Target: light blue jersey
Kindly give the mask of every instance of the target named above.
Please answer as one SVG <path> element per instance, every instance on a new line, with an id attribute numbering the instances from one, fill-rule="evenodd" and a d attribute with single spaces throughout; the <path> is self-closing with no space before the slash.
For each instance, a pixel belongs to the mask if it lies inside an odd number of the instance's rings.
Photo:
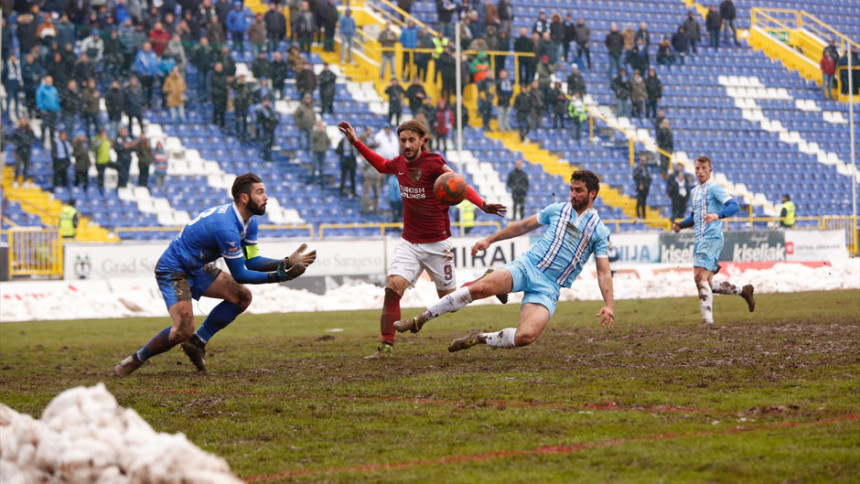
<path id="1" fill-rule="evenodd" d="M 712 213 L 717 214 L 722 211 L 726 202 L 731 199 L 723 187 L 710 180 L 693 188 L 691 196 L 691 202 L 694 219 L 694 225 L 697 242 L 703 238 L 723 238 L 723 222 L 719 219 L 714 221 L 709 224 L 705 224 L 704 218 L 707 213 Z"/>
<path id="2" fill-rule="evenodd" d="M 191 273 L 222 257 L 226 259 L 236 259 L 244 256 L 242 247 L 257 244 L 257 224 L 256 217 L 252 217 L 246 224 L 233 203 L 229 203 L 208 209 L 186 225 L 183 229 L 173 240 L 159 261 L 159 269 L 171 269 Z"/>

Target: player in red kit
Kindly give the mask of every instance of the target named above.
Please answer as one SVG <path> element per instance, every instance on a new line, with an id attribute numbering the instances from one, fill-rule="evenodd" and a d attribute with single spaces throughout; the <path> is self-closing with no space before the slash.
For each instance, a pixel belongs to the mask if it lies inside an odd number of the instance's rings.
<path id="1" fill-rule="evenodd" d="M 449 206 L 440 203 L 433 195 L 433 183 L 442 174 L 451 170 L 442 156 L 423 149 L 427 134 L 424 125 L 418 121 L 412 120 L 400 125 L 397 130 L 401 154 L 393 159 L 387 160 L 370 149 L 357 139 L 354 128 L 347 122 L 338 123 L 339 128 L 346 138 L 378 172 L 397 176 L 404 207 L 402 239 L 389 266 L 381 322 L 382 341 L 377 352 L 366 358 L 382 358 L 392 355 L 395 332 L 394 323 L 401 318 L 400 299 L 407 288 L 417 280 L 422 270 L 426 270 L 435 284 L 440 298 L 456 290 L 454 273 L 449 212 Z M 506 210 L 504 204 L 487 204 L 473 188 L 467 187 L 467 199 L 486 213 L 503 216 Z"/>

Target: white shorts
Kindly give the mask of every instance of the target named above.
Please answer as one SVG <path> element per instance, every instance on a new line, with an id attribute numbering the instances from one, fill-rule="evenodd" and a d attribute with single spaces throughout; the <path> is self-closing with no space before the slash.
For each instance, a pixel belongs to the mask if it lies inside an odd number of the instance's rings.
<path id="1" fill-rule="evenodd" d="M 438 242 L 417 244 L 401 239 L 395 251 L 394 257 L 388 268 L 388 275 L 398 275 L 409 281 L 410 285 L 414 284 L 423 270 L 427 271 L 431 279 L 435 284 L 438 291 L 452 290 L 456 288 L 456 282 L 454 273 L 453 248 L 450 239 L 443 240 Z"/>

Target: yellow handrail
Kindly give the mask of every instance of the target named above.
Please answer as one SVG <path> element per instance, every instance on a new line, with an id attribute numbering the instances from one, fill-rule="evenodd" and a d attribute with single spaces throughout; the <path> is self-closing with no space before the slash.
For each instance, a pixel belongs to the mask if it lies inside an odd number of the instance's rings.
<path id="1" fill-rule="evenodd" d="M 375 0 L 371 2 L 365 2 L 365 5 L 370 7 L 373 10 L 380 13 L 384 17 L 389 18 L 395 23 L 401 26 L 406 25 L 409 20 L 413 21 L 417 26 L 432 34 L 434 37 L 439 34 L 433 29 L 426 24 L 410 14 L 406 12 L 393 3 L 388 0 Z M 390 12 L 390 11 L 382 9 L 375 5 L 375 2 L 379 2 L 393 10 L 404 17 L 403 21 Z"/>
<path id="2" fill-rule="evenodd" d="M 646 143 L 635 135 L 635 131 L 630 132 L 610 120 L 606 117 L 597 109 L 589 108 L 589 123 L 590 135 L 589 140 L 593 139 L 594 117 L 602 120 L 607 126 L 624 134 L 629 139 L 629 161 L 631 169 L 635 166 L 635 142 Z M 658 147 L 655 147 L 657 153 L 666 157 L 669 159 L 669 171 L 671 171 L 675 162 L 675 157 L 673 153 L 670 153 Z"/>

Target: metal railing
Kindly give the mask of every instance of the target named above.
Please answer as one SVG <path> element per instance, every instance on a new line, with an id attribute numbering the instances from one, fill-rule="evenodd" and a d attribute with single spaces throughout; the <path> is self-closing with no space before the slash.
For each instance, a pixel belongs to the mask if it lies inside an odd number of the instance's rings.
<path id="1" fill-rule="evenodd" d="M 403 227 L 403 223 L 323 223 L 318 226 L 320 239 L 324 239 L 326 230 L 339 229 L 379 229 L 379 235 L 383 237 L 386 235 L 386 231 L 390 232 L 390 228 L 402 231 Z M 471 226 L 490 226 L 495 227 L 499 231 L 502 227 L 502 223 L 497 221 L 475 221 Z M 459 222 L 451 222 L 452 229 L 459 229 L 461 235 L 465 235 L 468 227 L 464 224 Z"/>
<path id="2" fill-rule="evenodd" d="M 20 227 L 14 227 L 3 232 L 7 237 L 10 246 L 9 251 L 9 260 L 10 276 L 35 276 L 51 278 L 61 278 L 63 273 L 63 241 L 58 229 L 51 229 Z"/>
<path id="3" fill-rule="evenodd" d="M 117 227 L 112 230 L 117 236 L 121 237 L 125 234 L 146 233 L 173 233 L 178 232 L 184 228 L 184 226 L 163 226 L 159 227 Z M 287 225 L 265 224 L 258 227 L 264 230 L 293 230 L 308 231 L 308 238 L 314 238 L 315 228 L 313 224 L 295 224 Z"/>

